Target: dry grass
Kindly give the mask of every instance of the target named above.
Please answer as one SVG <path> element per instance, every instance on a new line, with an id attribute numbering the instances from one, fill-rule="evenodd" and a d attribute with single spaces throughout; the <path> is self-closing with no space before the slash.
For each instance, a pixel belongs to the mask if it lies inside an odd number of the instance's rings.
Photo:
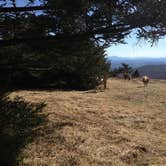
<path id="1" fill-rule="evenodd" d="M 151 81 L 148 87 L 144 88 L 141 82 L 137 80 L 132 81 L 116 80 L 109 80 L 109 81 L 107 90 L 95 93 L 95 91 L 83 91 L 85 92 L 75 91 L 66 92 L 62 91 L 21 91 L 12 93 L 11 96 L 21 95 L 27 100 L 33 102 L 39 102 L 44 101 L 48 104 L 43 112 L 48 115 L 49 122 L 45 125 L 39 127 L 42 129 L 38 138 L 32 143 L 27 145 L 22 151 L 23 161 L 22 165 L 35 166 L 72 166 L 76 165 L 83 166 L 95 166 L 100 165 L 107 166 L 125 166 L 129 165 L 134 166 L 144 166 L 148 165 L 157 166 L 162 166 L 166 165 L 166 81 Z"/>

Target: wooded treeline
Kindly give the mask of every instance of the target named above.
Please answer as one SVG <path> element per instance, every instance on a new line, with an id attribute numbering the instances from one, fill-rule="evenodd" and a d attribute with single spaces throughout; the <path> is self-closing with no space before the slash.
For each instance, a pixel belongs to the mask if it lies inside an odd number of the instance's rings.
<path id="1" fill-rule="evenodd" d="M 106 60 L 104 49 L 113 44 L 123 43 L 126 36 L 134 29 L 137 35 L 138 39 L 143 38 L 152 42 L 156 41 L 166 34 L 166 1 L 162 0 L 114 0 L 66 0 L 40 0 L 40 4 L 35 0 L 29 0 L 23 7 L 19 7 L 19 0 L 0 0 L 0 68 L 1 78 L 0 76 L 1 87 L 34 88 L 46 88 L 51 87 L 73 89 L 86 89 L 93 88 L 97 84 L 96 77 L 102 77 L 102 75 L 108 72 L 109 66 Z"/>
<path id="2" fill-rule="evenodd" d="M 34 50 L 27 45 L 11 46 L 4 49 L 0 51 L 1 54 L 4 55 L 3 60 L 0 65 L 4 68 L 4 72 L 7 66 L 8 75 L 10 82 L 9 86 L 12 88 L 54 88 L 81 89 L 93 88 L 96 84 L 96 77 L 101 76 L 109 69 L 109 65 L 107 65 L 103 48 L 94 45 L 92 42 L 88 41 L 74 42 L 70 41 L 69 43 L 65 43 L 59 44 L 53 48 L 48 46 L 46 44 L 42 46 L 39 50 Z M 7 76 L 5 73 L 5 77 Z"/>

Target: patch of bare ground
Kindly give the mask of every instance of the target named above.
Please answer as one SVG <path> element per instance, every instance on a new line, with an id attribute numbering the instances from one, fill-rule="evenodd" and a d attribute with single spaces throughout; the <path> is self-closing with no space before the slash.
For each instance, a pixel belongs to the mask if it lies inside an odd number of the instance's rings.
<path id="1" fill-rule="evenodd" d="M 100 91 L 96 93 L 95 91 L 72 91 L 68 92 L 62 91 L 18 91 L 11 94 L 11 97 L 18 95 L 32 102 L 40 102 L 44 101 L 47 105 L 43 113 L 47 115 L 48 123 L 40 126 L 41 129 L 38 137 L 21 151 L 22 161 L 19 165 L 36 166 L 72 166 L 76 165 L 83 166 L 96 166 L 100 165 L 107 166 L 126 166 L 130 165 L 135 166 L 145 166 L 149 165 L 156 166 L 162 166 L 166 165 L 166 82 L 162 81 L 152 80 L 146 89 L 139 80 L 128 81 L 112 79 L 114 80 L 109 80 L 108 87 L 105 91 Z"/>

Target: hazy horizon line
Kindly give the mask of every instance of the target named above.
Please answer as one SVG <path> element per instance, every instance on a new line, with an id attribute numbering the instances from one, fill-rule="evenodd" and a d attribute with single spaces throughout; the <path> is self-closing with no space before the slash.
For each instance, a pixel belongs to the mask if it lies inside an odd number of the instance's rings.
<path id="1" fill-rule="evenodd" d="M 141 59 L 139 58 L 150 59 L 166 59 L 166 57 L 160 56 L 162 57 L 153 57 L 139 56 L 141 57 L 135 56 L 136 57 L 132 56 L 134 57 L 128 56 L 119 56 L 107 55 L 108 58 L 114 57 L 121 58 L 136 59 Z"/>

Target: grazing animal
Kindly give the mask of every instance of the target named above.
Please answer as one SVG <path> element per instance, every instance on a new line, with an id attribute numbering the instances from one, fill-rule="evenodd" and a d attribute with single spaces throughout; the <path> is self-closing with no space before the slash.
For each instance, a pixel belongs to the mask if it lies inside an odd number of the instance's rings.
<path id="1" fill-rule="evenodd" d="M 145 76 L 142 77 L 142 79 L 144 86 L 147 86 L 150 80 L 150 78 L 149 77 L 145 75 Z"/>
<path id="2" fill-rule="evenodd" d="M 107 87 L 107 81 L 108 77 L 107 74 L 104 74 L 103 81 L 104 89 L 108 88 Z"/>
<path id="3" fill-rule="evenodd" d="M 103 90 L 107 88 L 107 80 L 108 78 L 106 74 L 103 74 L 105 75 L 101 78 L 97 77 L 98 87 L 97 85 L 96 90 L 102 90 L 103 88 Z"/>
<path id="4" fill-rule="evenodd" d="M 127 73 L 124 73 L 123 76 L 125 80 L 131 80 L 131 75 Z"/>
<path id="5" fill-rule="evenodd" d="M 97 86 L 96 85 L 95 92 L 102 91 L 104 90 L 104 88 L 103 84 L 101 84 Z"/>

